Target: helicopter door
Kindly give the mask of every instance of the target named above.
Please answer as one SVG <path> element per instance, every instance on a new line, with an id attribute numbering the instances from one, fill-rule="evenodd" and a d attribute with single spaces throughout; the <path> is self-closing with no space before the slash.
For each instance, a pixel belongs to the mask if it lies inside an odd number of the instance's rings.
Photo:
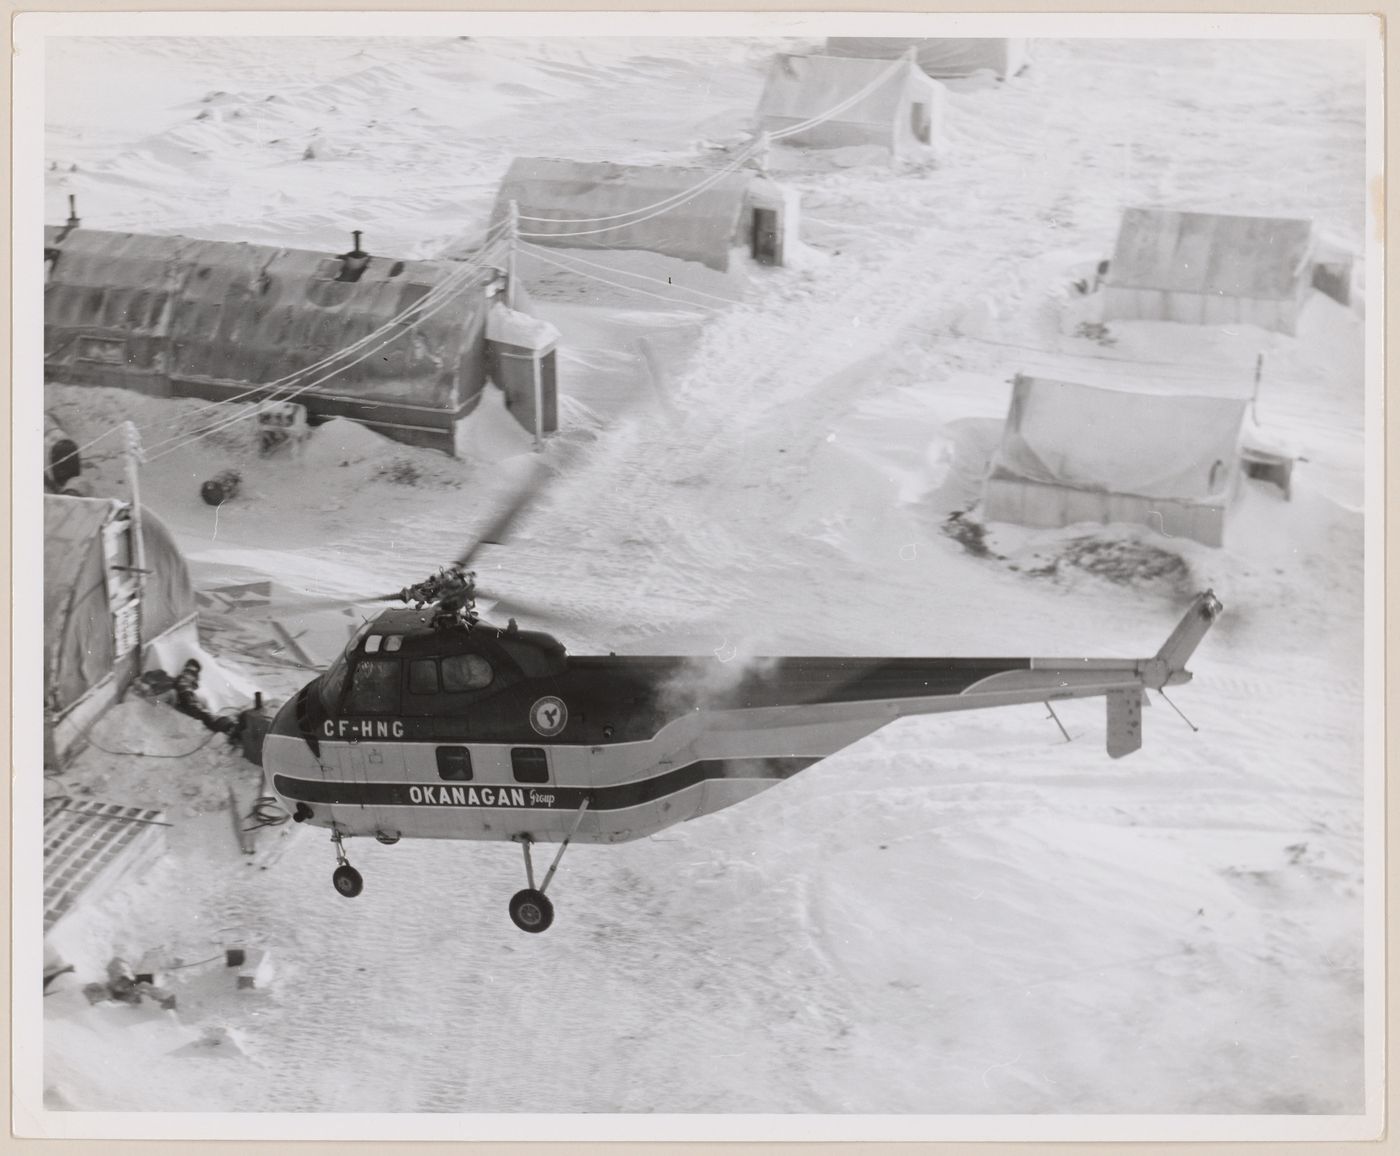
<path id="1" fill-rule="evenodd" d="M 400 716 L 402 671 L 400 659 L 381 653 L 385 646 L 372 634 L 364 641 L 366 655 L 355 664 L 341 710 L 346 725 L 347 741 L 341 749 L 340 769 L 346 780 L 356 788 L 356 805 L 363 811 L 373 807 L 384 792 L 383 785 L 401 783 L 404 777 L 403 724 Z M 391 647 L 396 638 L 391 636 L 383 641 Z"/>

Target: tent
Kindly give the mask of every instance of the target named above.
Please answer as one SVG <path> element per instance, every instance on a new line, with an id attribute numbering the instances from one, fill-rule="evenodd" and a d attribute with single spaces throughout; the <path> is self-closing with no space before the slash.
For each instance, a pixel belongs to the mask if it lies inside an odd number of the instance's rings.
<path id="1" fill-rule="evenodd" d="M 1239 438 L 1249 398 L 1114 388 L 1017 374 L 1001 443 L 984 486 L 984 519 L 1040 527 L 1056 527 L 1081 522 L 1144 524 L 1167 535 L 1188 537 L 1214 547 L 1222 544 L 1225 512 L 1236 491 L 1240 473 Z"/>
<path id="2" fill-rule="evenodd" d="M 1104 280 L 1103 319 L 1159 320 L 1208 325 L 1246 323 L 1290 334 L 1294 333 L 1300 308 L 1312 285 L 1315 242 L 1311 221 L 1135 208 L 1124 211 L 1112 260 Z"/>
<path id="3" fill-rule="evenodd" d="M 484 267 L 463 274 L 460 262 L 399 260 L 365 254 L 357 247 L 344 255 L 246 244 L 68 228 L 46 230 L 45 371 L 47 380 L 126 387 L 161 396 L 189 396 L 221 401 L 282 379 L 379 332 L 367 357 L 344 359 L 335 375 L 309 375 L 295 384 L 311 386 L 297 397 L 317 417 L 350 417 L 398 440 L 452 451 L 454 423 L 472 410 L 487 378 L 486 317 L 503 275 Z M 452 277 L 446 297 L 436 298 L 420 313 L 403 314 Z"/>
<path id="4" fill-rule="evenodd" d="M 914 48 L 918 65 L 928 76 L 939 79 L 963 77 L 981 71 L 990 71 L 1003 79 L 1017 75 L 1027 64 L 1027 41 L 1022 38 L 913 38 L 835 37 L 826 40 L 826 55 L 875 59 L 895 59 Z"/>
<path id="5" fill-rule="evenodd" d="M 556 248 L 599 250 L 643 250 L 705 265 L 719 272 L 729 271 L 732 253 L 739 248 L 760 264 L 780 265 L 797 236 L 797 196 L 752 171 L 739 170 L 721 176 L 705 169 L 665 166 L 645 166 L 531 157 L 514 159 L 500 187 L 492 214 L 493 226 L 508 219 L 512 200 L 518 205 L 520 237 L 531 243 Z"/>
<path id="6" fill-rule="evenodd" d="M 140 648 L 149 647 L 184 629 L 193 631 L 197 606 L 186 563 L 168 529 L 148 510 L 141 511 L 139 551 L 133 539 L 131 506 L 118 500 L 45 494 L 44 499 L 44 705 L 59 758 L 123 689 L 127 677 L 139 673 Z M 137 582 L 138 566 L 145 580 Z"/>
<path id="7" fill-rule="evenodd" d="M 782 139 L 795 145 L 817 148 L 834 148 L 856 145 L 881 145 L 897 156 L 932 145 L 941 135 L 945 90 L 911 61 L 870 60 L 847 57 L 778 54 L 771 65 L 758 110 L 758 128 L 774 135 L 802 124 L 806 127 Z"/>

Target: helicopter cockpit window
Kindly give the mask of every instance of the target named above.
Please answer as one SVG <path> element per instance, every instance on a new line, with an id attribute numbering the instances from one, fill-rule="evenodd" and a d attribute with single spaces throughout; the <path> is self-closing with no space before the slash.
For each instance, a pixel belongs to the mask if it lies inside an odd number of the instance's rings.
<path id="1" fill-rule="evenodd" d="M 322 706 L 328 715 L 335 712 L 344 687 L 348 666 L 345 658 L 341 655 L 332 665 L 321 679 L 320 691 Z"/>
<path id="2" fill-rule="evenodd" d="M 432 659 L 412 660 L 408 668 L 408 688 L 410 693 L 419 695 L 436 694 L 439 689 L 436 661 Z"/>
<path id="3" fill-rule="evenodd" d="M 400 662 L 396 660 L 374 659 L 362 659 L 354 668 L 351 680 L 351 685 L 345 706 L 346 713 L 398 713 L 400 705 Z"/>
<path id="4" fill-rule="evenodd" d="M 463 654 L 444 657 L 441 661 L 442 690 L 449 692 L 461 692 L 480 689 L 490 684 L 493 678 L 493 671 L 490 663 L 479 654 Z"/>

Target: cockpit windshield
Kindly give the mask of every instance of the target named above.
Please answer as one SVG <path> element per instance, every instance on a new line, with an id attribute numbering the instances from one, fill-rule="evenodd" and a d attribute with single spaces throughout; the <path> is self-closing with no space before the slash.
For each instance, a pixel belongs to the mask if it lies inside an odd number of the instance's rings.
<path id="1" fill-rule="evenodd" d="M 370 629 L 371 624 L 367 623 L 359 630 L 340 655 L 322 676 L 320 680 L 319 690 L 322 706 L 327 715 L 331 715 L 335 713 L 344 689 L 349 660 L 364 637 Z"/>
<path id="2" fill-rule="evenodd" d="M 348 665 L 346 657 L 343 653 L 320 678 L 319 692 L 323 709 L 329 715 L 334 715 L 344 687 Z"/>

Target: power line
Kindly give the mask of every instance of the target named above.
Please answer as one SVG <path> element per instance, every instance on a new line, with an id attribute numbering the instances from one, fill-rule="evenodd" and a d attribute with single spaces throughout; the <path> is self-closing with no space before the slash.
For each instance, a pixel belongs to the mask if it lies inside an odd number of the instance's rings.
<path id="1" fill-rule="evenodd" d="M 608 272 L 640 279 L 675 290 L 703 296 L 727 305 L 737 304 L 735 300 L 688 287 L 675 285 L 669 281 L 664 281 L 647 275 L 626 270 L 614 269 L 608 266 L 571 254 L 565 259 Z M 533 254 L 544 260 L 550 260 L 541 247 L 530 243 L 525 243 L 525 247 Z"/>
<path id="2" fill-rule="evenodd" d="M 281 395 L 274 395 L 250 407 L 248 411 L 233 416 L 190 437 L 179 435 L 155 444 L 153 450 L 165 448 L 162 452 L 149 456 L 147 460 L 154 461 L 179 449 L 286 402 L 362 362 L 403 336 L 404 330 L 390 335 L 351 361 L 332 370 L 324 375 Z M 423 312 L 407 326 L 408 330 L 429 319 L 442 309 L 465 286 L 463 285 L 446 294 L 430 309 Z M 414 308 L 422 306 L 421 300 Z"/>
<path id="3" fill-rule="evenodd" d="M 647 296 L 674 306 L 682 306 L 716 313 L 720 312 L 719 308 L 695 302 L 684 301 L 666 297 L 646 290 L 616 282 L 570 266 L 545 255 L 543 252 L 536 251 L 531 254 L 537 259 L 547 262 L 576 275 L 605 284 L 624 291 Z"/>
<path id="4" fill-rule="evenodd" d="M 519 214 L 518 219 L 542 223 L 585 224 L 613 221 L 623 222 L 594 229 L 542 233 L 534 232 L 517 232 L 516 236 L 527 239 L 548 239 L 566 236 L 592 235 L 630 227 L 645 222 L 681 206 L 716 184 L 761 150 L 761 137 L 746 146 L 730 163 L 690 188 L 653 204 L 613 215 L 591 218 L 552 218 Z M 819 115 L 767 135 L 770 140 L 782 139 L 816 126 L 850 108 L 885 84 L 910 62 L 902 57 L 864 87 Z"/>
<path id="5" fill-rule="evenodd" d="M 520 214 L 517 219 L 541 223 L 590 224 L 618 220 L 647 212 L 689 198 L 689 194 L 707 188 L 736 169 L 759 150 L 756 142 L 749 142 L 728 164 L 690 187 L 662 200 L 617 214 L 590 218 L 576 218 L 544 217 Z"/>
<path id="6" fill-rule="evenodd" d="M 324 375 L 296 388 L 268 398 L 251 406 L 246 412 L 235 415 L 190 437 L 179 435 L 155 444 L 151 449 L 164 451 L 149 455 L 147 461 L 155 461 L 177 450 L 292 399 L 362 362 L 403 336 L 404 330 L 390 335 L 348 363 L 339 366 Z M 408 330 L 428 320 L 446 306 L 448 302 L 467 287 L 463 284 L 444 294 L 440 300 L 406 325 Z M 475 260 L 483 264 L 495 254 L 494 249 L 478 255 Z M 421 300 L 411 308 L 422 309 Z"/>
<path id="7" fill-rule="evenodd" d="M 351 344 L 329 354 L 317 361 L 285 375 L 184 413 L 177 420 L 187 422 L 210 410 L 270 392 L 263 400 L 270 401 L 289 383 L 314 372 L 355 351 L 442 294 L 455 292 L 460 286 L 453 283 L 464 281 L 483 263 L 484 249 L 482 254 L 448 274 L 446 278 L 418 300 Z M 47 465 L 49 469 L 78 455 L 120 428 L 120 424 L 111 427 L 84 445 Z M 494 246 L 501 238 L 492 236 L 507 227 L 502 223 L 487 231 L 487 246 Z M 152 422 L 136 428 L 140 430 L 164 428 L 167 422 Z"/>
<path id="8" fill-rule="evenodd" d="M 903 67 L 910 63 L 906 57 L 901 57 L 887 69 L 859 91 L 821 114 L 799 123 L 769 134 L 771 139 L 782 139 L 813 127 L 845 111 L 881 87 Z"/>
<path id="9" fill-rule="evenodd" d="M 593 229 L 546 232 L 516 232 L 517 237 L 528 239 L 552 239 L 562 237 L 593 235 L 631 227 L 660 216 L 699 196 L 747 159 L 747 155 L 742 155 L 729 167 L 720 171 L 670 200 L 674 203 L 657 202 L 663 206 L 634 219 Z M 570 224 L 575 222 L 568 219 L 558 219 L 563 223 Z"/>

